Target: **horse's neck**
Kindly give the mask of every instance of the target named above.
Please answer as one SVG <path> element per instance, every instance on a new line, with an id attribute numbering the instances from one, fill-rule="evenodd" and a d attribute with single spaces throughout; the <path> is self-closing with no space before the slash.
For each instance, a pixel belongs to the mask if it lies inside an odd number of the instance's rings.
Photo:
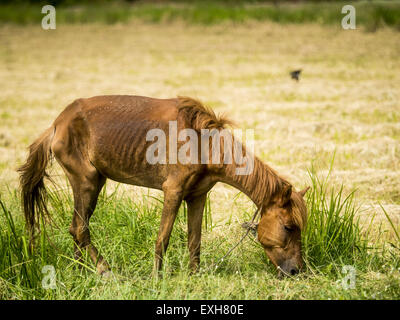
<path id="1" fill-rule="evenodd" d="M 254 157 L 254 167 L 252 173 L 245 175 L 241 175 L 237 174 L 237 169 L 241 168 L 234 164 L 225 165 L 219 176 L 219 181 L 226 183 L 238 189 L 247 195 L 259 208 L 267 199 L 270 196 L 276 191 L 282 180 L 273 170 L 256 157 Z"/>

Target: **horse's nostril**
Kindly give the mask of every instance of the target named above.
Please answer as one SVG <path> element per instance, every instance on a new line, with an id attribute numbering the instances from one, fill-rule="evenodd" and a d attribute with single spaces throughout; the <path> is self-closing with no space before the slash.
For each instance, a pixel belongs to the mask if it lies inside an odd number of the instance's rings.
<path id="1" fill-rule="evenodd" d="M 290 270 L 290 274 L 293 276 L 297 274 L 299 273 L 297 272 L 299 272 L 297 268 L 293 268 Z"/>

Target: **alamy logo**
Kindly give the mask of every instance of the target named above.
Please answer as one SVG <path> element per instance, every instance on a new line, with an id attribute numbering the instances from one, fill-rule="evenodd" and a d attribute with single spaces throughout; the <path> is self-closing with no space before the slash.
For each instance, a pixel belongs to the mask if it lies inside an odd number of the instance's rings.
<path id="1" fill-rule="evenodd" d="M 55 269 L 53 265 L 44 265 L 41 271 L 45 275 L 42 280 L 42 288 L 45 289 L 56 289 L 56 274 Z"/>
<path id="2" fill-rule="evenodd" d="M 234 164 L 238 167 L 235 168 L 237 175 L 247 175 L 251 174 L 254 168 L 254 131 L 250 129 L 246 130 L 246 150 L 241 143 L 242 135 L 242 131 L 239 129 L 233 130 L 234 135 L 227 129 L 223 129 L 219 130 L 215 129 L 201 129 L 200 135 L 193 129 L 189 128 L 183 129 L 178 132 L 177 121 L 169 121 L 168 134 L 168 140 L 166 134 L 162 129 L 156 128 L 149 130 L 146 135 L 146 141 L 150 141 L 154 142 L 146 149 L 146 159 L 148 163 L 153 164 L 222 164 Z M 168 160 L 167 157 L 167 149 L 168 151 Z"/>
<path id="3" fill-rule="evenodd" d="M 343 29 L 347 29 L 345 30 L 352 29 L 356 29 L 356 11 L 354 7 L 355 6 L 349 5 L 344 5 L 341 10 L 342 14 L 346 14 L 342 19 L 341 24 Z"/>
<path id="4" fill-rule="evenodd" d="M 356 280 L 356 270 L 354 266 L 348 265 L 344 265 L 342 268 L 342 273 L 346 275 L 344 276 L 346 277 L 342 278 L 342 288 L 346 290 L 355 288 Z"/>
<path id="5" fill-rule="evenodd" d="M 44 7 L 43 5 L 41 12 L 42 14 L 46 14 L 42 19 L 41 25 L 44 30 L 52 29 L 56 29 L 56 10 L 54 6 L 50 5 L 45 5 Z"/>

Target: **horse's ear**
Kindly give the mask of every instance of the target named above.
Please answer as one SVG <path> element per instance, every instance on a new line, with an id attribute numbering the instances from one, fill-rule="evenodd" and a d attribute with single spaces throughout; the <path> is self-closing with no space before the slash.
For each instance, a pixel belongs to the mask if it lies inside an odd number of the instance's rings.
<path id="1" fill-rule="evenodd" d="M 299 193 L 303 198 L 306 193 L 310 188 L 310 186 L 309 186 L 305 188 L 299 192 Z"/>
<path id="2" fill-rule="evenodd" d="M 282 205 L 283 205 L 287 204 L 290 200 L 292 192 L 292 186 L 289 184 L 285 186 L 282 191 Z"/>

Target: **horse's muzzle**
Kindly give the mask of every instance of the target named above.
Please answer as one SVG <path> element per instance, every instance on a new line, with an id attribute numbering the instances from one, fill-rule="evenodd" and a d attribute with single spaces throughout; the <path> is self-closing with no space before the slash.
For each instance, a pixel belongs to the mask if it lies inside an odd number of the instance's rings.
<path id="1" fill-rule="evenodd" d="M 284 262 L 277 268 L 278 270 L 278 277 L 281 278 L 285 276 L 294 276 L 298 274 L 300 270 L 298 266 L 297 265 L 290 262 Z"/>

